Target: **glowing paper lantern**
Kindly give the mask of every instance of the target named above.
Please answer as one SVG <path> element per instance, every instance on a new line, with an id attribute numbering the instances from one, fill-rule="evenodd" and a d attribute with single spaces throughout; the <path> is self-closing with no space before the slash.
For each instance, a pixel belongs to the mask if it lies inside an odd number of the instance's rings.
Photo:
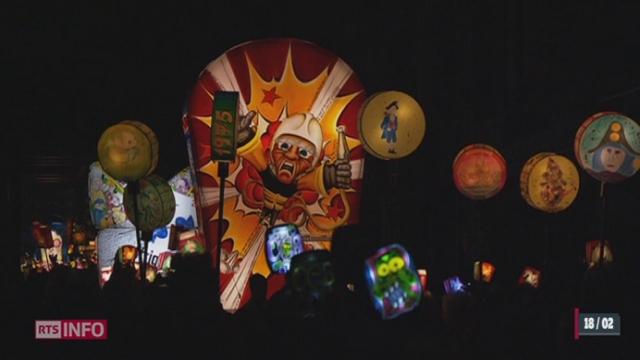
<path id="1" fill-rule="evenodd" d="M 128 221 L 124 208 L 123 200 L 123 196 L 126 183 L 115 179 L 104 172 L 99 162 L 95 162 L 90 165 L 88 189 L 90 205 L 90 214 L 93 225 L 98 229 L 102 229 L 116 227 L 133 227 L 132 223 Z"/>
<path id="2" fill-rule="evenodd" d="M 128 182 L 138 180 L 143 177 L 151 174 L 157 167 L 159 146 L 157 138 L 155 134 L 149 127 L 142 123 L 137 121 L 123 121 L 104 130 L 99 140 L 98 145 L 98 158 L 105 172 L 115 179 Z"/>
<path id="3" fill-rule="evenodd" d="M 474 264 L 474 280 L 480 282 L 480 281 L 488 283 L 492 282 L 496 269 L 492 263 L 488 262 L 484 262 L 476 261 Z"/>
<path id="4" fill-rule="evenodd" d="M 335 273 L 329 252 L 325 250 L 313 250 L 303 252 L 293 257 L 291 263 L 291 270 L 287 274 L 288 278 L 287 282 L 291 284 L 292 289 L 295 297 L 316 301 L 321 300 L 325 300 L 329 294 L 333 291 L 335 280 Z"/>
<path id="5" fill-rule="evenodd" d="M 422 289 L 420 279 L 409 254 L 400 244 L 393 244 L 380 249 L 365 262 L 365 275 L 368 284 L 370 295 L 375 307 L 380 313 L 383 319 L 390 319 L 414 309 L 419 303 L 422 296 Z"/>
<path id="6" fill-rule="evenodd" d="M 230 49 L 208 64 L 200 74 L 191 94 L 182 121 L 197 186 L 196 192 L 201 231 L 209 244 L 216 244 L 219 225 L 224 228 L 223 239 L 233 239 L 218 261 L 225 261 L 225 253 L 240 255 L 229 269 L 237 269 L 221 276 L 221 301 L 224 309 L 233 312 L 249 299 L 248 280 L 254 272 L 268 278 L 271 273 L 264 248 L 266 228 L 284 223 L 294 223 L 304 235 L 315 241 L 309 242 L 314 248 L 329 249 L 332 232 L 341 225 L 358 223 L 360 199 L 363 182 L 365 152 L 358 134 L 358 114 L 367 94 L 353 69 L 336 55 L 312 43 L 296 39 L 267 39 L 247 42 Z M 224 199 L 219 198 L 218 162 L 211 162 L 211 124 L 214 96 L 217 91 L 237 91 L 240 95 L 237 160 L 231 164 Z M 224 225 L 218 223 L 216 214 L 222 206 L 225 217 Z M 289 148 L 294 161 L 281 156 Z M 224 271 L 227 264 L 219 264 Z"/>
<path id="7" fill-rule="evenodd" d="M 418 269 L 417 271 L 419 276 L 422 288 L 425 293 L 427 292 L 428 278 L 428 273 L 426 269 Z"/>
<path id="8" fill-rule="evenodd" d="M 445 291 L 446 294 L 451 294 L 462 293 L 466 292 L 466 287 L 459 276 L 455 276 L 444 280 L 443 284 Z"/>
<path id="9" fill-rule="evenodd" d="M 166 226 L 172 219 L 174 215 L 176 206 L 174 195 L 168 183 L 163 179 L 156 175 L 150 175 L 140 180 L 140 193 L 138 194 L 137 209 L 139 216 L 139 221 L 134 213 L 134 206 L 133 199 L 128 190 L 125 190 L 124 199 L 126 213 L 139 230 L 150 232 L 160 227 Z"/>
<path id="10" fill-rule="evenodd" d="M 581 126 L 576 135 L 574 146 L 576 157 L 580 166 L 592 176 L 603 182 L 615 183 L 623 180 L 635 174 L 640 167 L 640 126 L 633 120 L 621 114 L 613 112 L 602 112 L 589 117 Z"/>
<path id="11" fill-rule="evenodd" d="M 269 228 L 266 234 L 266 245 L 267 259 L 272 271 L 276 273 L 286 273 L 289 271 L 292 257 L 303 252 L 303 239 L 298 230 L 294 225 L 289 224 L 285 224 Z"/>
<path id="12" fill-rule="evenodd" d="M 520 186 L 522 195 L 529 205 L 542 211 L 552 213 L 561 211 L 570 206 L 575 199 L 577 195 L 580 183 L 578 171 L 571 161 L 565 157 L 552 153 L 539 153 L 528 160 L 523 168 L 520 178 Z"/>
<path id="13" fill-rule="evenodd" d="M 530 286 L 534 288 L 538 288 L 540 284 L 541 278 L 541 274 L 540 270 L 530 266 L 526 266 L 523 271 L 518 281 L 518 285 L 526 285 Z"/>
<path id="14" fill-rule="evenodd" d="M 119 261 L 120 265 L 129 265 L 133 266 L 137 258 L 137 251 L 136 247 L 129 245 L 124 245 L 119 248 L 117 254 Z"/>
<path id="15" fill-rule="evenodd" d="M 421 107 L 410 95 L 397 91 L 388 91 L 375 94 L 368 98 L 359 115 L 358 128 L 361 140 L 366 151 L 374 156 L 385 160 L 402 158 L 416 150 L 423 140 L 425 132 L 425 116 Z"/>
<path id="16" fill-rule="evenodd" d="M 600 263 L 601 251 L 601 240 L 593 240 L 586 243 L 585 248 L 585 259 L 587 264 L 591 267 L 596 265 Z M 604 256 L 603 263 L 609 263 L 613 262 L 613 254 L 609 245 L 609 241 L 605 241 L 604 248 Z"/>
<path id="17" fill-rule="evenodd" d="M 50 227 L 37 221 L 32 221 L 32 234 L 36 242 L 38 247 L 43 249 L 50 248 L 54 246 L 53 241 L 52 232 Z"/>
<path id="18" fill-rule="evenodd" d="M 453 176 L 454 182 L 458 190 L 464 195 L 472 199 L 487 199 L 497 194 L 504 187 L 507 176 L 507 169 L 505 160 L 497 150 L 490 146 L 482 144 L 472 144 L 462 149 L 457 155 L 453 163 Z"/>

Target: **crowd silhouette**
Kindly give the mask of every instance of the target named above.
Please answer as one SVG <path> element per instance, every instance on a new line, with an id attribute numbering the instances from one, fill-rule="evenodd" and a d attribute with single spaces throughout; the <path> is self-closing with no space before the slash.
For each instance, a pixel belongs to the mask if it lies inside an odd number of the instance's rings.
<path id="1" fill-rule="evenodd" d="M 610 311 L 625 314 L 630 305 L 625 302 L 623 276 L 613 263 L 586 269 L 581 284 L 560 294 L 545 289 L 498 283 L 473 283 L 466 293 L 442 294 L 439 284 L 431 283 L 417 309 L 391 320 L 382 320 L 372 305 L 363 274 L 363 262 L 374 250 L 360 239 L 367 239 L 367 229 L 351 224 L 336 231 L 330 257 L 334 278 L 331 287 L 320 296 L 311 296 L 308 288 L 294 284 L 289 273 L 283 288 L 272 294 L 269 287 L 280 280 L 255 274 L 250 279 L 251 300 L 235 314 L 226 313 L 216 301 L 212 261 L 209 256 L 194 254 L 177 255 L 172 261 L 173 272 L 150 283 L 141 283 L 133 268 L 116 262 L 110 280 L 100 289 L 96 267 L 79 270 L 56 265 L 49 273 L 31 273 L 21 284 L 19 303 L 21 314 L 20 346 L 11 358 L 41 355 L 58 359 L 74 354 L 91 358 L 164 358 L 174 353 L 179 359 L 188 354 L 205 358 L 301 358 L 322 359 L 355 357 L 360 358 L 393 358 L 401 356 L 420 358 L 542 359 L 557 355 L 567 358 L 631 358 L 623 338 L 589 338 L 573 339 L 573 305 L 584 311 Z M 54 341 L 34 340 L 33 321 L 48 319 L 108 319 L 108 341 Z"/>

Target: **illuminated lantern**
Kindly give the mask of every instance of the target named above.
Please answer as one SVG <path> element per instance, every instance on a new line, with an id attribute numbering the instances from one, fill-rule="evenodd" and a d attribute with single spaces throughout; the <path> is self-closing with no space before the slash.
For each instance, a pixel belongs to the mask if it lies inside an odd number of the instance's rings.
<path id="1" fill-rule="evenodd" d="M 368 98 L 359 115 L 358 126 L 361 141 L 364 147 L 371 155 L 385 160 L 402 158 L 416 150 L 423 140 L 425 132 L 425 116 L 421 107 L 411 96 L 399 91 L 387 91 L 374 94 Z"/>
<path id="2" fill-rule="evenodd" d="M 600 263 L 601 245 L 601 240 L 593 240 L 586 243 L 585 248 L 585 259 L 587 264 L 592 267 Z M 604 248 L 604 256 L 603 263 L 609 263 L 613 262 L 613 254 L 609 245 L 609 241 L 605 241 Z"/>
<path id="3" fill-rule="evenodd" d="M 124 245 L 119 248 L 117 254 L 119 261 L 120 265 L 129 265 L 133 266 L 136 260 L 137 255 L 137 251 L 136 247 L 129 245 Z"/>
<path id="4" fill-rule="evenodd" d="M 459 276 L 455 276 L 444 280 L 443 284 L 445 290 L 445 294 L 451 294 L 462 293 L 466 292 L 466 287 Z"/>
<path id="5" fill-rule="evenodd" d="M 32 221 L 32 234 L 39 248 L 44 248 L 42 249 L 50 248 L 54 246 L 53 241 L 52 232 L 50 227 L 37 221 Z"/>
<path id="6" fill-rule="evenodd" d="M 358 76 L 347 63 L 329 51 L 307 41 L 286 38 L 249 41 L 229 49 L 207 65 L 199 75 L 189 97 L 182 120 L 195 181 L 200 232 L 204 235 L 207 244 L 216 244 L 218 233 L 218 210 L 223 206 L 224 226 L 223 239 L 232 239 L 227 253 L 240 255 L 237 259 L 238 270 L 221 277 L 221 301 L 224 309 L 233 312 L 251 297 L 247 280 L 256 273 L 268 278 L 271 273 L 264 248 L 267 227 L 291 222 L 312 239 L 314 248 L 330 249 L 332 233 L 337 227 L 358 222 L 364 174 L 365 152 L 358 134 L 358 114 L 367 96 Z M 220 199 L 218 163 L 211 160 L 211 123 L 214 98 L 217 91 L 238 91 L 237 161 L 231 162 L 224 198 Z M 292 161 L 283 156 L 287 151 L 292 157 Z M 226 260 L 224 252 L 216 261 Z M 220 263 L 223 270 L 227 265 Z"/>
<path id="7" fill-rule="evenodd" d="M 488 283 L 492 282 L 496 269 L 492 263 L 488 262 L 484 262 L 476 261 L 474 264 L 474 280 L 480 282 L 480 281 Z"/>
<path id="8" fill-rule="evenodd" d="M 490 146 L 482 144 L 473 144 L 462 149 L 457 155 L 453 163 L 453 177 L 455 185 L 460 192 L 467 197 L 474 200 L 483 199 L 487 199 L 497 194 L 504 187 L 507 176 L 507 168 L 505 160 L 497 150 Z"/>
<path id="9" fill-rule="evenodd" d="M 577 133 L 574 144 L 575 155 L 581 167 L 595 178 L 603 182 L 615 183 L 630 177 L 635 174 L 640 167 L 640 126 L 633 120 L 621 114 L 614 112 L 601 112 L 590 117 L 582 124 Z"/>
<path id="10" fill-rule="evenodd" d="M 157 276 L 157 269 L 153 266 L 147 266 L 146 271 L 146 278 L 149 283 L 153 283 L 155 280 Z"/>
<path id="11" fill-rule="evenodd" d="M 327 295 L 333 291 L 333 286 L 335 282 L 335 274 L 330 253 L 325 250 L 314 250 L 301 253 L 292 258 L 291 266 L 291 270 L 288 274 L 290 281 L 291 279 L 292 288 L 296 294 L 315 299 L 324 299 Z"/>
<path id="12" fill-rule="evenodd" d="M 370 295 L 375 307 L 384 319 L 390 319 L 414 309 L 419 303 L 422 296 L 422 289 L 420 279 L 408 252 L 399 244 L 393 244 L 379 249 L 375 254 L 367 259 L 365 263 L 365 275 L 368 284 Z"/>
<path id="13" fill-rule="evenodd" d="M 276 273 L 286 273 L 289 271 L 292 257 L 303 252 L 303 239 L 297 228 L 293 225 L 289 224 L 285 224 L 272 227 L 266 232 L 266 245 L 265 247 L 268 261 L 272 271 Z"/>
<path id="14" fill-rule="evenodd" d="M 98 158 L 105 172 L 115 179 L 127 182 L 136 181 L 145 176 L 149 175 L 155 170 L 158 160 L 159 144 L 156 135 L 149 127 L 142 123 L 137 121 L 123 121 L 104 130 L 99 140 L 98 145 Z"/>
<path id="15" fill-rule="evenodd" d="M 125 211 L 123 201 L 123 196 L 126 183 L 115 179 L 104 172 L 99 162 L 95 162 L 90 165 L 88 189 L 90 206 L 90 214 L 93 225 L 98 229 L 102 229 L 116 227 L 133 227 L 132 223 L 128 221 Z"/>
<path id="16" fill-rule="evenodd" d="M 520 178 L 520 182 L 521 194 L 530 206 L 542 211 L 552 213 L 558 212 L 563 210 L 570 206 L 575 199 L 579 189 L 580 181 L 578 171 L 571 161 L 565 157 L 552 153 L 539 153 L 528 160 L 524 166 Z"/>
<path id="17" fill-rule="evenodd" d="M 534 288 L 538 288 L 540 284 L 541 278 L 541 272 L 537 269 L 533 267 L 527 266 L 523 269 L 524 270 L 519 278 L 518 283 L 520 285 L 526 285 L 530 286 Z"/>
<path id="18" fill-rule="evenodd" d="M 425 293 L 427 292 L 428 278 L 428 273 L 426 269 L 418 269 L 417 271 L 419 276 L 422 288 Z"/>
<path id="19" fill-rule="evenodd" d="M 175 213 L 176 205 L 174 196 L 170 186 L 165 180 L 156 175 L 150 175 L 140 180 L 140 193 L 138 194 L 137 209 L 139 216 L 139 222 L 134 213 L 134 206 L 133 199 L 128 190 L 125 190 L 124 198 L 125 208 L 127 216 L 136 226 L 140 230 L 147 232 L 151 232 L 156 229 L 167 225 L 172 219 Z"/>

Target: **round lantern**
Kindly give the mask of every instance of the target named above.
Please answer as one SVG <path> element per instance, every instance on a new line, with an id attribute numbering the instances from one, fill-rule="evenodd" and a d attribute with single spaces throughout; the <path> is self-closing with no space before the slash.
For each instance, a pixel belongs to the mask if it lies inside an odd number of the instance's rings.
<path id="1" fill-rule="evenodd" d="M 371 155 L 385 160 L 402 158 L 415 151 L 422 141 L 425 133 L 425 116 L 419 104 L 410 95 L 397 91 L 387 91 L 374 94 L 368 98 L 361 110 L 358 121 L 358 129 L 361 141 L 364 147 Z"/>
<path id="2" fill-rule="evenodd" d="M 552 153 L 538 153 L 527 161 L 521 173 L 520 180 L 521 194 L 530 206 L 542 211 L 552 213 L 558 212 L 563 210 L 570 206 L 575 199 L 578 193 L 580 181 L 577 169 L 571 161 L 565 157 Z"/>
<path id="3" fill-rule="evenodd" d="M 640 167 L 640 126 L 631 119 L 621 114 L 613 112 L 602 112 L 589 117 L 581 126 L 576 135 L 574 146 L 575 154 L 581 167 L 595 178 L 603 182 L 615 183 L 630 177 L 635 174 Z"/>
<path id="4" fill-rule="evenodd" d="M 130 182 L 135 181 L 153 172 L 157 166 L 159 146 L 157 138 L 153 131 L 149 127 L 142 123 L 137 121 L 124 121 L 110 127 L 104 131 L 99 140 L 98 145 L 98 157 L 104 171 L 114 178 L 118 180 Z"/>
<path id="5" fill-rule="evenodd" d="M 497 150 L 490 146 L 482 144 L 472 144 L 462 149 L 457 155 L 453 163 L 453 177 L 455 185 L 460 192 L 467 197 L 475 200 L 482 199 L 487 199 L 497 194 L 504 187 L 507 176 L 507 169 L 505 160 Z"/>
<path id="6" fill-rule="evenodd" d="M 135 217 L 133 200 L 128 187 L 125 191 L 124 196 L 125 209 L 127 216 L 136 226 L 140 230 L 150 232 L 160 227 L 166 226 L 172 219 L 174 215 L 176 206 L 174 195 L 168 183 L 163 179 L 156 175 L 151 175 L 144 178 L 139 181 L 140 185 L 137 204 L 137 212 L 140 216 L 139 220 Z"/>

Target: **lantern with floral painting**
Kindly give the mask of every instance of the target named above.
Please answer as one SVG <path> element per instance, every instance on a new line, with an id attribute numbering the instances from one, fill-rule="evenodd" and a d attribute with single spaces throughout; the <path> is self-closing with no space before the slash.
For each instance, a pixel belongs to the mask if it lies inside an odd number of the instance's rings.
<path id="1" fill-rule="evenodd" d="M 544 212 L 553 213 L 561 211 L 569 207 L 575 199 L 579 189 L 580 181 L 577 169 L 570 160 L 565 157 L 552 153 L 539 153 L 530 158 L 526 163 L 521 173 L 520 182 L 521 194 L 528 204 L 533 207 Z"/>

